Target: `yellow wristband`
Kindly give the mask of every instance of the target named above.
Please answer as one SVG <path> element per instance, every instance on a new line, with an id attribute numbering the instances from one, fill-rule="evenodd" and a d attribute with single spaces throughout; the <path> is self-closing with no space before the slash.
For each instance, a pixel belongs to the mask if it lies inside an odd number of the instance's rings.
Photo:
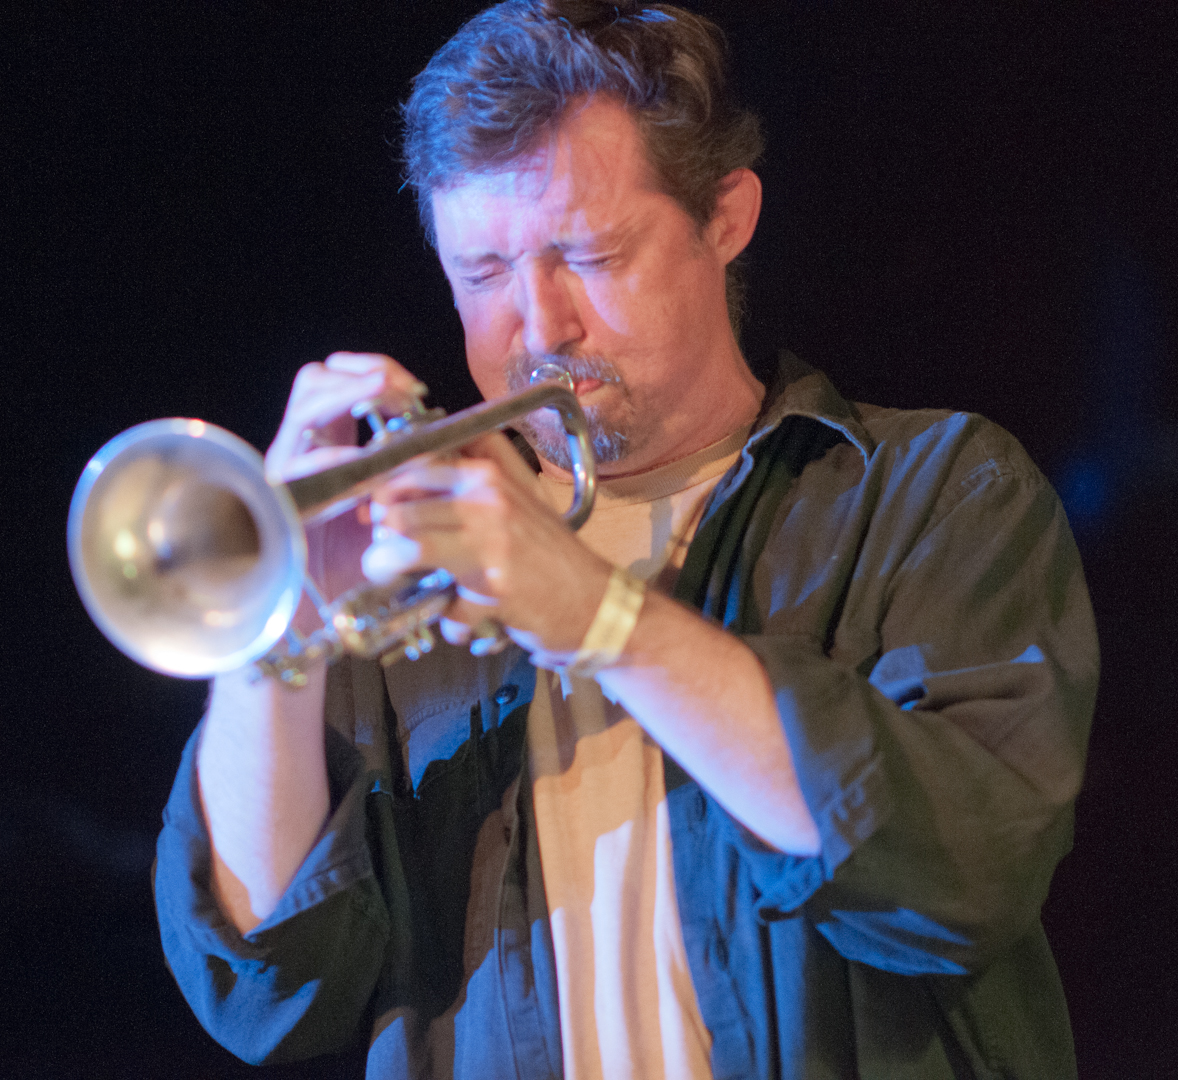
<path id="1" fill-rule="evenodd" d="M 597 612 L 576 653 L 565 669 L 570 674 L 585 678 L 592 678 L 601 670 L 616 663 L 624 650 L 635 627 L 644 601 L 645 584 L 620 568 L 614 568 Z"/>

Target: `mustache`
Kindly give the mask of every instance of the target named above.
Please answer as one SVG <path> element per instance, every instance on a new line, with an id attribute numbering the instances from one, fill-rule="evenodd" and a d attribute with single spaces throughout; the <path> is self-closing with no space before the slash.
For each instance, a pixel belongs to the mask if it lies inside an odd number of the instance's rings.
<path id="1" fill-rule="evenodd" d="M 596 355 L 575 355 L 519 353 L 508 359 L 506 371 L 509 390 L 514 393 L 528 388 L 531 373 L 542 364 L 553 364 L 567 372 L 574 382 L 594 379 L 624 387 L 624 380 L 614 365 L 603 357 Z"/>

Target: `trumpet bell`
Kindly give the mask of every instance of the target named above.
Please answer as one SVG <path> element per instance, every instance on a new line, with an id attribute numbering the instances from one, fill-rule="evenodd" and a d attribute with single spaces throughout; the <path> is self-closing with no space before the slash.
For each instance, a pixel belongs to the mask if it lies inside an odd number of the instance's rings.
<path id="1" fill-rule="evenodd" d="M 261 455 L 250 445 L 225 430 L 198 420 L 168 419 L 137 425 L 108 442 L 87 465 L 72 498 L 67 534 L 71 571 L 85 608 L 104 634 L 127 656 L 145 666 L 173 676 L 202 678 L 234 670 L 272 648 L 285 633 L 300 600 L 306 567 L 305 539 L 297 510 L 285 487 L 267 484 Z"/>
<path id="2" fill-rule="evenodd" d="M 173 677 L 206 678 L 256 663 L 257 670 L 295 688 L 306 684 L 311 666 L 350 653 L 390 662 L 400 655 L 412 659 L 433 647 L 431 624 L 439 618 L 453 595 L 454 579 L 443 569 L 407 573 L 381 587 L 352 590 L 329 604 L 306 574 L 306 523 L 325 520 L 370 497 L 385 475 L 416 457 L 452 451 L 539 408 L 555 408 L 565 429 L 572 464 L 573 500 L 563 519 L 574 530 L 588 518 L 594 502 L 595 471 L 588 426 L 567 375 L 537 369 L 535 384 L 511 397 L 482 403 L 452 416 L 416 409 L 394 427 L 366 402 L 375 436 L 356 458 L 284 484 L 266 481 L 263 458 L 251 446 L 224 430 L 192 418 L 157 420 L 130 429 L 106 444 L 85 468 L 71 502 L 67 541 L 74 580 L 87 611 L 104 634 L 131 659 Z M 304 637 L 289 626 L 305 590 L 324 624 Z"/>

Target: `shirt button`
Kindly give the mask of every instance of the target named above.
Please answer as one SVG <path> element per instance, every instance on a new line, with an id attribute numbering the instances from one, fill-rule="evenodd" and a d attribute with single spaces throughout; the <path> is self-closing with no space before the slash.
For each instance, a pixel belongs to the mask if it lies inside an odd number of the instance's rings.
<path id="1" fill-rule="evenodd" d="M 518 695 L 518 690 L 516 686 L 510 684 L 506 684 L 498 689 L 494 694 L 494 699 L 497 704 L 501 706 L 506 706 L 512 703 Z"/>

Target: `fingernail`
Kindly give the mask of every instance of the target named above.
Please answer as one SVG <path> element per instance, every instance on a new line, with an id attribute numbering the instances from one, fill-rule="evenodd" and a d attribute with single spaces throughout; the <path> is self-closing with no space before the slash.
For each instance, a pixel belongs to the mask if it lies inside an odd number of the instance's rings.
<path id="1" fill-rule="evenodd" d="M 416 396 L 421 397 L 427 396 L 429 392 L 428 386 L 419 380 L 415 380 L 409 388 L 409 392 Z"/>

